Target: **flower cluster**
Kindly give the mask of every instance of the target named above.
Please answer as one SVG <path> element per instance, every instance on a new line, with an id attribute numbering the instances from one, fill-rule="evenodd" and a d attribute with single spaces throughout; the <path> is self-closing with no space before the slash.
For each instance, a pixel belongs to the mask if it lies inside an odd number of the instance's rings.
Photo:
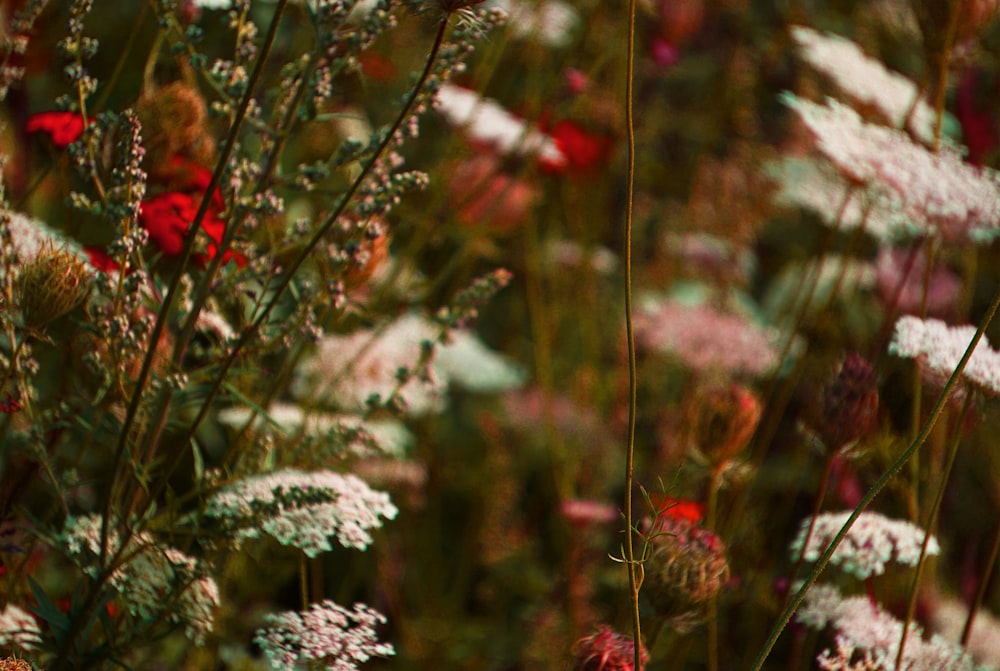
<path id="1" fill-rule="evenodd" d="M 283 544 L 298 548 L 311 557 L 333 549 L 329 539 L 334 538 L 344 547 L 365 550 L 372 541 L 370 530 L 382 527 L 381 518 L 394 519 L 398 512 L 387 494 L 373 490 L 354 474 L 343 475 L 328 471 L 309 473 L 288 469 L 283 471 L 248 478 L 225 488 L 209 500 L 205 513 L 208 518 L 217 520 L 239 540 L 258 537 L 263 534 L 270 535 Z"/>
<path id="2" fill-rule="evenodd" d="M 933 319 L 924 320 L 913 316 L 904 316 L 897 320 L 889 352 L 901 357 L 917 359 L 932 379 L 942 384 L 954 372 L 977 331 L 975 326 L 949 326 L 941 320 Z M 991 394 L 1000 394 L 1000 354 L 986 343 L 980 342 L 968 361 L 962 375 L 964 381 Z"/>
<path id="3" fill-rule="evenodd" d="M 918 561 L 925 534 L 923 530 L 906 521 L 889 519 L 877 513 L 867 511 L 860 514 L 829 560 L 847 572 L 861 579 L 883 574 L 888 563 L 892 561 L 905 565 L 914 566 Z M 791 544 L 793 558 L 801 554 L 807 561 L 815 561 L 824 553 L 832 540 L 840 531 L 851 515 L 849 511 L 841 513 L 825 513 L 815 517 L 810 534 L 810 519 L 803 520 L 798 534 Z M 927 545 L 927 555 L 935 555 L 941 552 L 937 540 L 932 536 Z"/>
<path id="4" fill-rule="evenodd" d="M 276 670 L 295 668 L 299 664 L 320 662 L 331 671 L 355 671 L 360 664 L 374 657 L 386 657 L 395 654 L 392 644 L 379 642 L 375 626 L 386 622 L 385 616 L 363 604 L 355 604 L 351 611 L 327 599 L 302 612 L 287 612 L 265 616 L 267 627 L 258 631 L 254 640 L 260 647 L 272 668 Z"/>
<path id="5" fill-rule="evenodd" d="M 213 629 L 215 613 L 221 599 L 216 581 L 205 574 L 205 569 L 195 559 L 159 542 L 145 531 L 132 536 L 123 547 L 117 532 L 110 530 L 104 550 L 106 557 L 119 557 L 120 565 L 112 572 L 110 581 L 130 612 L 137 617 L 148 619 L 165 618 L 184 625 L 189 638 L 199 642 Z M 63 541 L 69 554 L 79 561 L 83 569 L 94 578 L 100 573 L 98 560 L 102 555 L 102 518 L 94 515 L 68 519 L 66 524 Z"/>

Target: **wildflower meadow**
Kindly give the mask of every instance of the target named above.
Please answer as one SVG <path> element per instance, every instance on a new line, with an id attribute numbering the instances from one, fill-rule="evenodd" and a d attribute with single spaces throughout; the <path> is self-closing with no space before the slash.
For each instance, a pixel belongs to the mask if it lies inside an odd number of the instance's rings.
<path id="1" fill-rule="evenodd" d="M 152 670 L 515 671 L 966 671 L 1000 667 L 1000 389 L 1000 1 L 991 0 L 0 0 L 0 671 Z"/>

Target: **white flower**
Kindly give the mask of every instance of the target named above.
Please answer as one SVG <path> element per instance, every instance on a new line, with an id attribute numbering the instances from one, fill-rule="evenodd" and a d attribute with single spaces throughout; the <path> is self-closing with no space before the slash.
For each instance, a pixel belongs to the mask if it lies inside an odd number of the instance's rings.
<path id="1" fill-rule="evenodd" d="M 964 162 L 955 147 L 943 146 L 936 154 L 914 143 L 901 131 L 864 122 L 856 112 L 834 100 L 819 105 L 786 93 L 782 98 L 798 115 L 815 138 L 817 148 L 847 179 L 864 186 L 886 206 L 911 220 L 917 231 L 939 234 L 950 240 L 986 241 L 1000 232 L 1000 179 L 995 171 L 975 167 Z"/>
<path id="2" fill-rule="evenodd" d="M 510 113 L 494 100 L 480 97 L 476 92 L 454 85 L 445 83 L 435 95 L 435 108 L 447 118 L 450 123 L 463 128 L 474 140 L 491 145 L 502 154 L 517 153 L 523 155 L 537 155 L 544 162 L 555 167 L 565 165 L 567 159 L 551 137 L 527 125 L 525 121 Z"/>
<path id="3" fill-rule="evenodd" d="M 479 338 L 468 332 L 457 330 L 451 333 L 449 342 L 437 347 L 433 364 L 434 371 L 440 377 L 469 391 L 485 393 L 492 393 L 517 388 L 523 385 L 525 377 L 523 370 L 484 345 Z"/>
<path id="4" fill-rule="evenodd" d="M 232 6 L 232 0 L 194 0 L 194 6 L 204 9 L 219 10 L 229 10 Z"/>
<path id="5" fill-rule="evenodd" d="M 40 630 L 34 616 L 19 606 L 9 603 L 0 613 L 0 647 L 16 646 L 26 650 L 34 648 L 40 643 Z"/>
<path id="6" fill-rule="evenodd" d="M 34 259 L 47 244 L 56 249 L 63 249 L 87 261 L 87 256 L 80 246 L 49 227 L 41 221 L 20 213 L 6 210 L 5 216 L 9 217 L 7 227 L 16 261 L 21 265 Z M 4 262 L 0 259 L 0 269 Z"/>
<path id="7" fill-rule="evenodd" d="M 905 237 L 912 237 L 917 231 L 912 221 L 902 213 L 894 209 L 883 199 L 863 188 L 851 188 L 847 181 L 825 162 L 812 158 L 786 157 L 767 166 L 768 174 L 777 181 L 779 189 L 773 200 L 778 206 L 799 207 L 816 213 L 825 225 L 847 231 L 863 228 L 865 232 L 881 241 L 888 242 Z"/>
<path id="8" fill-rule="evenodd" d="M 913 566 L 918 562 L 925 531 L 906 521 L 889 519 L 877 513 L 865 511 L 858 517 L 831 557 L 831 563 L 838 565 L 845 571 L 861 579 L 883 574 L 887 563 L 893 560 L 901 564 Z M 796 559 L 801 552 L 807 561 L 815 561 L 822 555 L 851 515 L 850 511 L 839 513 L 825 513 L 816 517 L 808 543 L 803 551 L 803 546 L 810 522 L 808 518 L 802 521 L 798 535 L 791 545 L 792 557 Z M 927 548 L 927 556 L 939 554 L 940 548 L 935 538 L 931 536 Z"/>
<path id="9" fill-rule="evenodd" d="M 580 17 L 577 11 L 569 4 L 560 0 L 543 0 L 537 3 L 520 0 L 494 0 L 489 5 L 503 11 L 508 15 L 507 24 L 512 34 L 517 38 L 526 38 L 533 39 L 548 47 L 561 48 L 569 45 L 580 22 Z"/>
<path id="10" fill-rule="evenodd" d="M 408 313 L 381 329 L 364 330 L 345 336 L 327 336 L 320 341 L 314 354 L 301 362 L 292 386 L 293 395 L 314 403 L 326 403 L 350 410 L 364 411 L 369 398 L 376 396 L 384 404 L 395 392 L 409 415 L 416 416 L 443 409 L 447 384 L 454 383 L 472 391 L 489 392 L 503 390 L 518 386 L 523 382 L 523 372 L 504 358 L 488 349 L 471 333 L 460 330 L 450 331 L 451 343 L 435 345 L 441 329 L 431 321 L 415 313 Z M 411 370 L 433 349 L 432 361 L 419 373 Z M 399 375 L 404 369 L 412 372 L 404 381 Z"/>
<path id="11" fill-rule="evenodd" d="M 334 671 L 354 671 L 362 663 L 373 657 L 383 657 L 395 655 L 392 644 L 379 643 L 375 627 L 387 621 L 384 616 L 364 604 L 355 604 L 351 611 L 327 599 L 300 613 L 292 611 L 266 616 L 267 627 L 257 631 L 254 640 L 260 647 L 272 668 L 276 670 L 295 669 L 299 663 L 322 662 L 325 668 Z"/>
<path id="12" fill-rule="evenodd" d="M 918 359 L 926 372 L 935 380 L 943 383 L 954 371 L 977 330 L 973 325 L 952 327 L 937 319 L 922 320 L 913 316 L 903 316 L 896 323 L 893 337 L 889 345 L 889 352 L 901 357 Z M 1000 394 L 1000 353 L 993 349 L 982 338 L 964 368 L 962 375 L 966 381 L 992 394 Z"/>
<path id="13" fill-rule="evenodd" d="M 235 534 L 236 539 L 257 538 L 263 531 L 283 544 L 298 548 L 311 557 L 332 549 L 330 539 L 335 538 L 344 547 L 365 550 L 372 541 L 369 530 L 382 527 L 381 518 L 394 519 L 398 512 L 387 494 L 373 490 L 357 476 L 324 471 L 309 473 L 291 469 L 244 479 L 223 489 L 208 502 L 205 515 L 219 520 Z"/>
<path id="14" fill-rule="evenodd" d="M 898 128 L 902 127 L 916 101 L 911 120 L 912 126 L 920 139 L 928 143 L 933 140 L 936 112 L 923 100 L 918 98 L 919 92 L 917 86 L 910 80 L 889 70 L 880 62 L 865 55 L 857 44 L 842 37 L 829 33 L 824 34 L 805 26 L 795 26 L 791 31 L 803 59 L 825 76 L 852 101 L 877 111 L 886 122 Z"/>
<path id="15" fill-rule="evenodd" d="M 309 412 L 298 405 L 287 403 L 273 403 L 267 410 L 267 420 L 258 414 L 255 420 L 255 426 L 260 427 L 268 420 L 285 434 L 295 435 L 301 432 L 307 436 L 320 437 L 326 435 L 348 438 L 348 442 L 342 447 L 355 456 L 370 456 L 373 448 L 386 455 L 400 457 L 404 455 L 412 445 L 415 439 L 413 435 L 401 422 L 390 418 L 366 419 L 359 415 L 316 412 Z M 240 429 L 250 420 L 251 412 L 248 408 L 234 407 L 221 410 L 216 417 L 220 423 Z"/>
<path id="16" fill-rule="evenodd" d="M 829 625 L 835 630 L 838 652 L 836 658 L 827 650 L 818 657 L 822 669 L 894 669 L 903 628 L 902 623 L 876 605 L 866 596 L 843 597 L 834 586 L 816 584 L 807 594 L 796 616 L 797 621 L 815 629 L 822 629 Z M 901 670 L 906 671 L 973 671 L 975 667 L 971 656 L 938 636 L 925 639 L 919 626 L 912 622 L 909 626 Z M 856 654 L 860 652 L 875 663 L 869 666 L 855 667 L 832 663 L 839 658 L 843 661 L 846 650 Z"/>
<path id="17" fill-rule="evenodd" d="M 195 559 L 175 549 L 157 542 L 147 531 L 133 535 L 123 555 L 126 561 L 111 574 L 110 582 L 132 614 L 140 618 L 149 619 L 165 614 L 170 621 L 184 623 L 188 637 L 199 642 L 214 626 L 214 612 L 219 603 L 219 591 L 214 579 L 206 575 Z M 95 560 L 101 555 L 101 535 L 102 519 L 95 515 L 67 519 L 64 538 L 68 553 L 80 559 L 82 568 L 94 577 L 100 571 Z M 118 534 L 112 531 L 108 538 L 107 556 L 117 553 L 121 546 Z"/>

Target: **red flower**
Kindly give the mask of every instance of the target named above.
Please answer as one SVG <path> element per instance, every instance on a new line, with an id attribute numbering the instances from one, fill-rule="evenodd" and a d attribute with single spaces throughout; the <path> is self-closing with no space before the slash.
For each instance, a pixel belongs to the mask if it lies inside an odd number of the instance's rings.
<path id="1" fill-rule="evenodd" d="M 207 190 L 212 178 L 212 171 L 200 164 L 180 155 L 173 155 L 169 161 L 168 165 L 162 172 L 153 174 L 157 180 L 165 182 L 169 189 L 182 192 L 196 194 L 198 198 Z M 226 207 L 221 192 L 217 186 L 213 193 L 211 206 L 219 212 Z"/>
<path id="2" fill-rule="evenodd" d="M 107 274 L 119 270 L 120 267 L 117 261 L 100 248 L 95 247 L 85 246 L 84 251 L 88 256 L 91 264 L 93 267 Z"/>
<path id="3" fill-rule="evenodd" d="M 614 148 L 614 140 L 609 136 L 588 132 L 573 121 L 562 120 L 549 130 L 549 134 L 566 159 L 565 164 L 559 165 L 543 162 L 541 168 L 553 173 L 566 172 L 579 175 L 595 172 L 607 164 Z"/>
<path id="4" fill-rule="evenodd" d="M 70 144 L 78 139 L 81 135 L 85 126 L 84 118 L 79 114 L 74 112 L 54 111 L 36 113 L 30 116 L 26 124 L 25 128 L 28 133 L 47 133 L 54 147 L 58 149 L 64 149 Z"/>
<path id="5" fill-rule="evenodd" d="M 685 521 L 695 525 L 699 524 L 704 517 L 705 511 L 704 505 L 693 501 L 673 498 L 674 497 L 664 496 L 658 506 L 658 518 L 663 518 L 680 521 Z"/>
<path id="6" fill-rule="evenodd" d="M 140 207 L 139 222 L 148 232 L 151 239 L 168 258 L 180 255 L 184 247 L 185 235 L 196 215 L 200 202 L 201 195 L 175 192 L 166 192 L 143 201 Z M 214 258 L 225 231 L 225 222 L 220 219 L 214 207 L 210 206 L 201 223 L 201 230 L 212 240 L 206 245 L 207 255 L 197 255 L 196 259 L 204 265 L 205 260 Z M 232 258 L 241 267 L 247 262 L 241 254 L 226 253 L 224 262 Z"/>

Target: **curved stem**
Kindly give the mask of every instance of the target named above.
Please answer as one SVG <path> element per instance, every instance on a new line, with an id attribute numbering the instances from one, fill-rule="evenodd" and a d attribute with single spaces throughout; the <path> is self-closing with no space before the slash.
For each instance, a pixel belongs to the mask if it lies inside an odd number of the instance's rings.
<path id="1" fill-rule="evenodd" d="M 1000 306 L 1000 292 L 997 291 L 982 321 L 954 371 L 947 381 L 922 429 L 907 448 L 875 483 L 864 496 L 841 529 L 833 539 L 787 607 L 783 611 L 757 656 L 750 671 L 760 671 L 780 635 L 803 600 L 805 595 L 825 568 L 836 549 L 860 515 L 881 491 L 892 477 L 896 475 L 923 444 L 938 420 L 949 397 L 968 361 Z"/>
<path id="2" fill-rule="evenodd" d="M 624 258 L 625 274 L 625 313 L 628 355 L 628 420 L 626 454 L 624 511 L 627 537 L 625 541 L 626 565 L 628 576 L 633 635 L 634 669 L 638 671 L 642 670 L 641 649 L 641 624 L 639 610 L 639 583 L 633 543 L 632 495 L 634 472 L 635 432 L 636 424 L 637 372 L 634 329 L 632 317 L 632 239 L 635 162 L 635 136 L 633 112 L 633 103 L 636 0 L 629 0 L 625 103 L 628 155 L 626 185 Z"/>

